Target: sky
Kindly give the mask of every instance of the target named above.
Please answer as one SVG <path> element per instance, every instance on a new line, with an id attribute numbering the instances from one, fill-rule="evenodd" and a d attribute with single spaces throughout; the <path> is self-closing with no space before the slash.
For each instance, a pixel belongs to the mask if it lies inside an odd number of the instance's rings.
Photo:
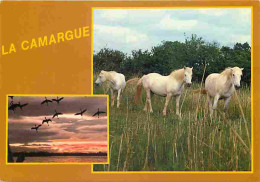
<path id="1" fill-rule="evenodd" d="M 36 152 L 40 151 L 60 153 L 66 152 L 73 153 L 84 153 L 103 152 L 107 152 L 107 114 L 102 114 L 98 117 L 92 115 L 98 110 L 107 112 L 107 97 L 65 97 L 59 104 L 55 103 L 49 103 L 49 107 L 45 104 L 41 105 L 41 102 L 46 99 L 43 97 L 29 97 L 23 96 L 21 97 L 14 97 L 12 102 L 16 103 L 20 102 L 21 104 L 30 103 L 22 109 L 18 108 L 14 112 L 10 110 L 8 112 L 8 138 L 12 152 Z M 49 126 L 45 123 L 38 129 L 38 133 L 30 128 L 36 125 L 42 124 L 42 120 L 46 118 L 52 118 L 55 111 L 63 113 L 58 120 L 56 117 L 49 122 Z M 80 109 L 88 109 L 82 116 L 73 114 L 80 112 Z M 53 99 L 57 97 L 47 97 L 47 99 Z M 9 104 L 11 100 L 9 97 Z"/>
<path id="2" fill-rule="evenodd" d="M 251 8 L 202 8 L 200 9 L 94 9 L 94 52 L 98 52 L 101 48 L 109 48 L 119 50 L 129 54 L 132 50 L 136 50 L 140 49 L 145 50 L 151 50 L 152 47 L 158 45 L 163 41 L 179 41 L 183 42 L 185 39 L 184 33 L 188 38 L 192 34 L 196 34 L 208 42 L 216 41 L 221 46 L 228 46 L 232 47 L 236 42 L 243 43 L 248 42 L 251 46 Z"/>

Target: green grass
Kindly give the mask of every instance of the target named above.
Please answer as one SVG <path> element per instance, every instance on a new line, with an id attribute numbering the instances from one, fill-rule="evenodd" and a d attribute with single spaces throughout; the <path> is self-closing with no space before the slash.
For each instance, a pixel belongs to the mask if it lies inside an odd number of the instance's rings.
<path id="1" fill-rule="evenodd" d="M 145 98 L 144 90 L 142 93 L 142 103 L 135 105 L 133 101 L 135 93 L 135 85 L 127 86 L 123 94 L 121 105 L 119 109 L 115 107 L 110 107 L 110 120 L 109 124 L 110 134 L 110 165 L 94 165 L 94 171 L 246 171 L 251 170 L 251 156 L 250 152 L 251 132 L 251 98 L 249 88 L 243 88 L 238 91 L 238 95 L 245 118 L 243 119 L 241 110 L 239 107 L 238 100 L 234 94 L 225 115 L 222 111 L 224 102 L 219 100 L 218 109 L 214 114 L 214 118 L 210 119 L 205 96 L 193 93 L 192 90 L 200 85 L 194 83 L 193 88 L 187 89 L 186 97 L 184 101 L 185 90 L 181 98 L 180 105 L 183 103 L 181 111 L 183 119 L 179 119 L 175 114 L 175 99 L 172 99 L 168 107 L 167 116 L 163 117 L 162 112 L 165 102 L 165 98 L 154 95 L 152 98 L 152 104 L 154 113 L 147 113 L 143 111 Z M 100 87 L 94 86 L 94 94 L 103 94 L 107 90 Z"/>

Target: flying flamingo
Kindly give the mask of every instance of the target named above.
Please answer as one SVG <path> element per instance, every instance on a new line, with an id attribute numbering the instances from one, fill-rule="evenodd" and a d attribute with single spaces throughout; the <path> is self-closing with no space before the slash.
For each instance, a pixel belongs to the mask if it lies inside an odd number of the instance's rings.
<path id="1" fill-rule="evenodd" d="M 22 104 L 21 105 L 19 101 L 19 106 L 22 111 L 23 109 L 22 108 L 28 105 L 28 103 Z"/>
<path id="2" fill-rule="evenodd" d="M 64 97 L 58 98 L 57 96 L 57 99 L 52 99 L 52 101 L 56 101 L 57 103 L 58 105 L 59 103 L 63 98 L 64 100 Z"/>
<path id="3" fill-rule="evenodd" d="M 58 113 L 55 109 L 55 113 L 52 118 L 55 118 L 57 116 L 58 120 L 60 118 L 58 116 L 64 114 L 62 113 Z"/>
<path id="4" fill-rule="evenodd" d="M 47 99 L 47 97 L 45 97 L 45 100 L 41 102 L 41 106 L 42 105 L 46 103 L 48 107 L 48 102 L 52 102 L 52 101 Z"/>
<path id="5" fill-rule="evenodd" d="M 45 116 L 45 118 L 42 122 L 42 124 L 47 123 L 49 127 L 49 122 L 53 122 L 52 121 L 51 119 L 47 119 Z"/>
<path id="6" fill-rule="evenodd" d="M 99 118 L 99 114 L 102 114 L 107 112 L 101 111 L 100 112 L 98 107 L 98 111 L 92 116 L 94 116 L 98 115 L 98 119 Z"/>
<path id="7" fill-rule="evenodd" d="M 38 132 L 39 127 L 43 126 L 41 125 L 37 125 L 39 126 L 35 125 L 36 126 L 31 128 L 32 130 L 35 129 L 38 134 Z"/>
<path id="8" fill-rule="evenodd" d="M 13 110 L 14 113 L 16 111 L 14 110 L 18 107 L 20 107 L 20 104 L 15 104 L 12 102 L 11 101 L 9 108 L 8 106 L 8 110 Z"/>
<path id="9" fill-rule="evenodd" d="M 76 115 L 81 115 L 82 116 L 85 111 L 86 113 L 87 109 L 81 110 L 83 109 L 79 109 L 82 111 L 75 114 Z"/>

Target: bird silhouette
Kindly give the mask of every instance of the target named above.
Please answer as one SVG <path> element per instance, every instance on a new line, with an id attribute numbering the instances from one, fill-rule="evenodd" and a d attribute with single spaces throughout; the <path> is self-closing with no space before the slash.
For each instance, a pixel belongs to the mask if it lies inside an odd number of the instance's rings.
<path id="1" fill-rule="evenodd" d="M 47 119 L 45 116 L 45 118 L 42 122 L 42 124 L 47 123 L 49 127 L 49 122 L 53 122 L 52 121 L 51 119 Z"/>
<path id="2" fill-rule="evenodd" d="M 85 111 L 86 113 L 87 109 L 81 110 L 83 109 L 79 109 L 82 111 L 75 114 L 76 115 L 81 115 L 82 116 Z"/>
<path id="3" fill-rule="evenodd" d="M 58 105 L 63 98 L 64 100 L 64 97 L 58 98 L 57 96 L 57 99 L 52 99 L 52 101 L 56 101 L 57 103 Z"/>
<path id="4" fill-rule="evenodd" d="M 55 118 L 57 116 L 58 120 L 60 118 L 58 116 L 64 114 L 62 113 L 58 113 L 55 109 L 55 113 L 52 118 Z"/>
<path id="5" fill-rule="evenodd" d="M 39 127 L 43 126 L 41 125 L 36 126 L 38 125 L 36 125 L 30 129 L 33 129 L 31 130 L 35 129 L 38 134 L 38 131 Z"/>
<path id="6" fill-rule="evenodd" d="M 22 108 L 28 105 L 28 103 L 22 104 L 19 102 L 19 106 L 22 111 L 23 109 Z"/>
<path id="7" fill-rule="evenodd" d="M 93 117 L 97 115 L 98 115 L 98 119 L 99 117 L 99 115 L 107 112 L 102 111 L 99 111 L 99 107 L 98 110 L 93 116 Z"/>
<path id="8" fill-rule="evenodd" d="M 8 108 L 8 110 L 13 110 L 14 113 L 16 111 L 14 110 L 18 107 L 20 107 L 20 104 L 16 104 L 12 102 L 11 102 Z"/>
<path id="9" fill-rule="evenodd" d="M 48 107 L 48 103 L 53 101 L 49 100 L 45 97 L 45 100 L 41 102 L 41 106 L 42 105 L 46 103 Z"/>

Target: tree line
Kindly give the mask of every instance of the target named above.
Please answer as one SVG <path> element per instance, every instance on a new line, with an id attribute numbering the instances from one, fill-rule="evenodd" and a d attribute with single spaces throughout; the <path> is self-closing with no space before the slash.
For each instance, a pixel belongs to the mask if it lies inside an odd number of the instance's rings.
<path id="1" fill-rule="evenodd" d="M 223 71 L 225 68 L 237 66 L 243 69 L 242 84 L 246 84 L 250 86 L 251 80 L 251 46 L 247 43 L 235 43 L 233 47 L 221 46 L 216 42 L 207 42 L 193 33 L 190 37 L 185 37 L 185 42 L 173 41 L 162 41 L 159 45 L 152 47 L 151 51 L 145 50 L 133 50 L 129 56 L 121 51 L 105 48 L 104 48 L 94 54 L 93 61 L 94 59 L 94 72 L 98 72 L 102 70 L 119 72 L 124 74 L 128 79 L 134 76 L 142 76 L 142 75 L 154 72 L 164 75 L 169 75 L 174 70 L 179 69 L 185 66 L 193 67 L 193 81 L 200 82 L 202 78 L 205 65 L 206 65 L 205 77 L 212 73 L 217 73 Z"/>

